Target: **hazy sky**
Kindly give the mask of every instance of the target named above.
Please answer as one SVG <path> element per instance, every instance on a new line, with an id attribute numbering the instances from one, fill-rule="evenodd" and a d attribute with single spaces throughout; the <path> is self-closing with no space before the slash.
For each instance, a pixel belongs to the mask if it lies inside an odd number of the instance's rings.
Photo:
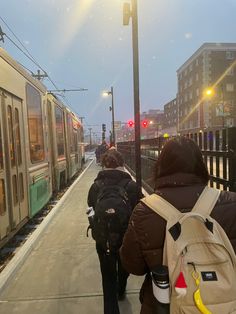
<path id="1" fill-rule="evenodd" d="M 101 95 L 102 91 L 114 86 L 115 119 L 124 122 L 133 118 L 133 93 L 131 25 L 127 26 L 122 25 L 122 4 L 130 0 L 0 0 L 0 16 L 20 39 L 38 62 L 49 74 L 52 79 L 59 88 L 88 88 L 87 92 L 67 93 L 66 98 L 74 111 L 85 118 L 85 126 L 106 123 L 109 129 L 111 121 L 111 113 L 109 109 L 111 97 L 103 99 Z M 205 42 L 236 42 L 236 0 L 138 0 L 139 28 L 140 84 L 140 92 L 141 112 L 150 109 L 162 109 L 164 104 L 175 97 L 177 90 L 177 83 L 176 70 Z M 37 67 L 33 64 L 5 38 L 5 43 L 0 42 L 1 46 L 7 50 L 9 54 L 32 71 L 36 71 Z M 0 25 L 5 33 L 15 41 L 17 41 L 4 23 L 0 19 Z M 54 88 L 48 80 L 44 80 L 45 85 L 50 89 Z M 93 132 L 100 131 L 101 127 L 92 126 Z"/>

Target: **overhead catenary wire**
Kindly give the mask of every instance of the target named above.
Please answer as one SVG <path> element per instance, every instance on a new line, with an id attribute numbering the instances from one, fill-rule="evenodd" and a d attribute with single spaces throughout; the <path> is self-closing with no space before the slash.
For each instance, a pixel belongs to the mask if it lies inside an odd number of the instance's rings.
<path id="1" fill-rule="evenodd" d="M 52 80 L 45 70 L 37 63 L 39 62 L 36 62 L 34 58 L 30 58 L 32 57 L 30 56 L 22 50 L 22 48 L 13 41 L 15 40 L 13 40 L 6 34 L 4 34 L 12 44 L 13 44 L 32 62 L 44 72 L 47 76 L 47 77 L 52 84 L 57 90 L 58 88 L 54 82 Z"/>
<path id="2" fill-rule="evenodd" d="M 34 61 L 35 65 L 37 63 L 37 66 L 41 67 L 40 66 L 37 62 L 36 60 L 33 56 L 21 41 L 9 26 L 4 19 L 0 16 L 0 19 L 5 25 L 8 29 L 13 35 L 20 44 L 25 50 L 28 54 Z M 6 35 L 5 33 L 4 35 Z"/>
<path id="3" fill-rule="evenodd" d="M 51 78 L 38 62 L 36 60 L 15 34 L 7 24 L 2 18 L 0 15 L 0 18 L 2 21 L 10 31 L 20 44 L 26 51 L 26 53 L 12 38 L 11 40 L 10 36 L 5 33 L 2 32 L 2 35 L 6 36 L 7 39 L 18 49 L 32 62 L 38 67 L 46 74 L 48 79 L 52 84 L 55 88 L 56 90 L 60 90 L 59 89 L 56 84 L 55 84 Z M 74 110 L 70 104 L 69 105 L 68 100 L 65 95 L 58 95 L 62 97 L 63 97 L 66 104 L 73 112 Z M 19 63 L 22 66 L 28 71 L 32 74 L 33 74 L 33 72 L 23 65 Z"/>
<path id="4" fill-rule="evenodd" d="M 8 39 L 11 43 L 15 45 L 23 54 L 41 70 L 46 74 L 49 80 L 56 89 L 58 89 L 58 88 L 54 82 L 52 80 L 48 74 L 37 61 L 34 57 L 29 51 L 18 37 L 12 30 L 3 18 L 0 15 L 0 20 L 5 24 L 8 29 L 13 35 L 24 49 L 25 51 L 17 44 L 5 33 L 3 33 Z"/>
<path id="5" fill-rule="evenodd" d="M 41 70 L 43 71 L 48 79 L 57 91 L 58 90 L 63 92 L 67 91 L 64 89 L 65 90 L 60 90 L 57 85 L 56 85 L 48 74 L 36 60 L 32 54 L 29 51 L 18 37 L 12 30 L 3 18 L 0 15 L 0 20 L 5 24 L 8 29 L 13 35 L 19 43 L 24 49 L 24 51 L 12 38 L 11 40 L 10 36 L 5 33 L 0 29 L 1 31 L 0 35 L 4 36 L 18 49 L 33 63 Z M 75 110 L 69 103 L 69 101 L 66 97 L 66 96 L 62 94 L 58 94 L 58 96 L 62 97 L 67 106 L 74 112 L 79 116 L 79 115 Z M 22 66 L 33 75 L 33 72 L 23 65 L 18 62 L 21 66 Z M 81 91 L 87 90 L 88 89 L 82 88 L 78 89 Z"/>

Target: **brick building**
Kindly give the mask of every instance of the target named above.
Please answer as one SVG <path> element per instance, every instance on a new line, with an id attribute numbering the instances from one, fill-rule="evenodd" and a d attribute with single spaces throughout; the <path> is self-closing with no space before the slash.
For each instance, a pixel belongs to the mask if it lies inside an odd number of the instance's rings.
<path id="1" fill-rule="evenodd" d="M 178 106 L 178 129 L 180 132 L 186 130 L 197 130 L 211 127 L 225 127 L 236 126 L 236 43 L 205 43 L 177 70 L 178 84 L 177 102 Z M 206 96 L 206 89 L 211 89 L 211 96 Z"/>

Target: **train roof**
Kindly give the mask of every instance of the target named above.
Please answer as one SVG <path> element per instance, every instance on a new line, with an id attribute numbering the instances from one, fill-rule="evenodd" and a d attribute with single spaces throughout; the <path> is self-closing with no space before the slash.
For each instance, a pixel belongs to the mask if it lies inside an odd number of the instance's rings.
<path id="1" fill-rule="evenodd" d="M 47 90 L 44 84 L 43 84 L 38 80 L 32 77 L 22 66 L 7 53 L 4 49 L 0 47 L 0 58 L 1 58 L 11 66 L 19 73 L 28 81 L 30 82 L 40 90 L 41 92 L 46 93 L 46 89 Z"/>
<path id="2" fill-rule="evenodd" d="M 80 119 L 76 113 L 75 113 L 62 102 L 55 94 L 51 93 L 47 93 L 48 98 L 56 103 L 62 108 L 76 120 L 80 125 L 80 127 L 84 128 L 83 127 L 83 126 L 80 120 Z"/>

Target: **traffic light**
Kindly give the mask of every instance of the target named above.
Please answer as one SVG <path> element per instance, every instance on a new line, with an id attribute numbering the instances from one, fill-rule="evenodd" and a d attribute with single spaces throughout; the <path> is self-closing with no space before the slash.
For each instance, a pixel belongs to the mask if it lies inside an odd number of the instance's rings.
<path id="1" fill-rule="evenodd" d="M 142 122 L 142 126 L 143 128 L 147 128 L 148 126 L 148 121 L 147 120 L 143 120 Z"/>
<path id="2" fill-rule="evenodd" d="M 102 124 L 102 131 L 105 132 L 106 132 L 106 124 Z"/>
<path id="3" fill-rule="evenodd" d="M 130 128 L 133 127 L 134 127 L 134 121 L 133 120 L 129 120 L 127 123 L 129 128 L 130 126 Z"/>

